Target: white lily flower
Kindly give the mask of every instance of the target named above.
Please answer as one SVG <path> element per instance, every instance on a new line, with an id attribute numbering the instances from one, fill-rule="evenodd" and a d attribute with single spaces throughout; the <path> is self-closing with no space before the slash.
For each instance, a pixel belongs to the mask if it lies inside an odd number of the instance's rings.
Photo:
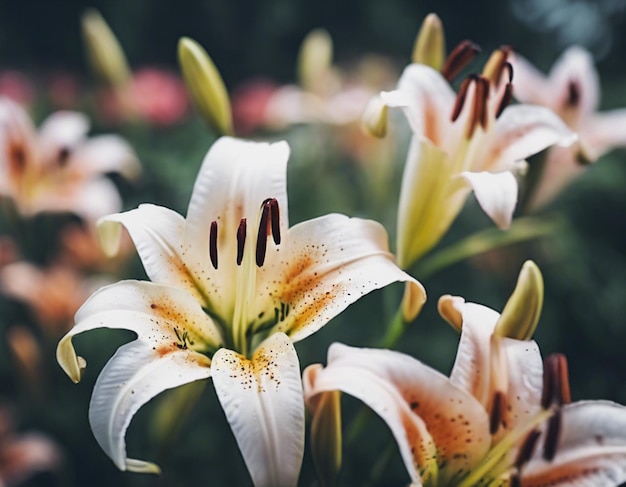
<path id="1" fill-rule="evenodd" d="M 186 218 L 166 208 L 146 204 L 130 211 L 106 217 L 99 223 L 106 251 L 115 252 L 122 226 L 128 230 L 152 282 L 123 281 L 104 288 L 94 294 L 77 313 L 75 326 L 58 344 L 57 359 L 72 380 L 79 381 L 84 360 L 76 356 L 71 340 L 74 335 L 99 327 L 124 328 L 136 332 L 139 339 L 121 347 L 101 373 L 94 390 L 90 408 L 90 420 L 96 439 L 121 470 L 155 471 L 155 465 L 126 457 L 124 437 L 130 420 L 140 406 L 165 389 L 212 376 L 218 396 L 237 441 L 255 486 L 292 486 L 297 482 L 304 446 L 304 408 L 298 358 L 292 343 L 312 334 L 364 294 L 397 281 L 407 282 L 413 296 L 411 313 L 416 314 L 426 298 L 422 286 L 396 266 L 383 227 L 375 222 L 333 214 L 306 221 L 289 228 L 287 214 L 286 170 L 289 148 L 285 141 L 273 144 L 248 142 L 226 137 L 219 139 L 208 152 L 196 181 Z"/>
<path id="2" fill-rule="evenodd" d="M 626 109 L 616 109 L 598 113 L 600 90 L 598 77 L 591 54 L 580 46 L 573 46 L 565 51 L 552 67 L 548 75 L 543 75 L 528 61 L 518 54 L 510 59 L 516 73 L 515 96 L 522 102 L 533 103 L 547 107 L 559 115 L 572 130 L 578 133 L 580 143 L 568 148 L 554 148 L 549 151 L 545 167 L 538 187 L 530 204 L 535 208 L 546 204 L 575 177 L 585 169 L 581 159 L 585 162 L 593 162 L 612 149 L 619 147 L 626 147 Z"/>
<path id="3" fill-rule="evenodd" d="M 536 342 L 497 336 L 496 329 L 499 313 L 482 306 L 465 302 L 460 298 L 447 297 L 443 300 L 462 317 L 462 334 L 457 356 L 450 378 L 407 355 L 390 350 L 360 349 L 334 343 L 330 348 L 326 368 L 317 363 L 304 370 L 305 400 L 314 405 L 318 397 L 331 391 L 340 390 L 360 399 L 386 422 L 394 436 L 413 486 L 553 486 L 595 485 L 616 486 L 626 481 L 626 407 L 607 401 L 583 401 L 570 404 L 566 362 L 562 355 L 549 356 L 544 370 Z"/>
<path id="4" fill-rule="evenodd" d="M 121 209 L 121 199 L 113 183 L 103 175 L 108 172 L 118 172 L 128 177 L 134 177 L 139 171 L 139 164 L 131 148 L 120 136 L 107 135 L 85 138 L 90 126 L 86 116 L 77 112 L 62 111 L 53 113 L 42 124 L 37 132 L 26 112 L 14 102 L 6 98 L 0 98 L 0 196 L 12 199 L 19 212 L 27 216 L 43 212 L 71 212 L 92 223 L 102 216 Z"/>
<path id="5" fill-rule="evenodd" d="M 420 64 L 409 65 L 400 78 L 397 90 L 380 94 L 387 106 L 403 108 L 413 133 L 402 182 L 398 215 L 398 256 L 400 267 L 407 268 L 440 240 L 460 211 L 469 193 L 473 190 L 480 205 L 488 216 L 502 229 L 510 225 L 518 194 L 516 174 L 525 167 L 525 158 L 555 144 L 572 144 L 576 137 L 555 114 L 543 107 L 525 105 L 507 106 L 511 96 L 511 73 L 507 68 L 506 57 L 509 51 L 503 50 L 495 53 L 482 75 L 472 75 L 463 84 L 457 96 L 442 74 L 428 66 Z"/>

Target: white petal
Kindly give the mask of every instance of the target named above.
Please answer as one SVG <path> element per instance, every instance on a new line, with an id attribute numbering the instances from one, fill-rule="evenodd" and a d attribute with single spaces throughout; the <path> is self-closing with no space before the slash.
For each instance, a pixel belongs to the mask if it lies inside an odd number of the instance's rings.
<path id="1" fill-rule="evenodd" d="M 439 72 L 425 65 L 417 64 L 412 64 L 405 69 L 398 83 L 398 90 L 394 92 L 381 93 L 382 100 L 390 106 L 398 106 L 404 108 L 404 112 L 414 133 L 419 137 L 425 137 L 433 144 L 444 149 L 451 138 L 449 132 L 456 132 L 455 128 L 457 124 L 453 125 L 450 119 L 456 96 L 449 84 Z"/>
<path id="2" fill-rule="evenodd" d="M 206 271 L 201 265 L 191 266 L 182 246 L 185 221 L 182 216 L 167 208 L 154 205 L 143 204 L 136 209 L 102 218 L 98 225 L 98 232 L 104 250 L 108 255 L 113 255 L 117 252 L 120 240 L 121 225 L 127 229 L 137 249 L 147 275 L 154 282 L 182 288 L 186 290 L 202 303 L 206 301 L 202 276 Z"/>
<path id="3" fill-rule="evenodd" d="M 138 339 L 150 343 L 150 348 L 161 354 L 166 354 L 179 349 L 180 338 L 187 331 L 189 347 L 202 350 L 216 348 L 221 342 L 220 334 L 216 326 L 194 298 L 183 290 L 142 281 L 122 281 L 102 288 L 91 296 L 76 313 L 76 324 L 61 340 L 57 348 L 57 361 L 74 382 L 80 381 L 81 364 L 72 344 L 72 337 L 86 331 L 102 327 L 127 329 L 137 333 Z"/>
<path id="4" fill-rule="evenodd" d="M 477 200 L 483 210 L 494 222 L 500 228 L 505 229 L 510 226 L 517 201 L 518 195 L 518 184 L 516 179 L 510 171 L 505 171 L 500 173 L 478 172 L 463 172 L 462 177 L 466 179 L 472 187 Z"/>
<path id="5" fill-rule="evenodd" d="M 315 395 L 325 391 L 340 390 L 361 400 L 385 421 L 395 437 L 412 482 L 422 481 L 429 486 L 429 476 L 439 474 L 440 485 L 453 485 L 452 479 L 469 471 L 486 453 L 491 442 L 487 415 L 483 407 L 470 395 L 456 386 L 446 377 L 409 356 L 391 350 L 360 349 L 334 343 L 329 349 L 328 364 L 324 369 L 320 365 L 308 367 L 304 372 L 305 396 L 306 401 L 314 400 Z M 424 472 L 421 479 L 418 470 Z"/>
<path id="6" fill-rule="evenodd" d="M 540 72 L 527 60 L 515 52 L 513 55 L 509 57 L 509 61 L 513 67 L 514 79 L 514 88 L 513 93 L 516 99 L 524 103 L 551 106 L 555 101 L 556 93 L 552 90 L 552 86 L 548 81 L 547 77 Z"/>
<path id="7" fill-rule="evenodd" d="M 543 453 L 541 437 L 533 459 L 522 471 L 522 485 L 549 485 L 559 487 L 616 486 L 626 481 L 626 407 L 607 401 L 582 401 L 565 406 L 563 410 L 561 434 L 554 459 L 549 463 L 541 458 Z"/>
<path id="8" fill-rule="evenodd" d="M 297 341 L 309 336 L 346 308 L 365 294 L 395 282 L 406 282 L 414 287 L 414 295 L 422 295 L 421 302 L 415 300 L 415 308 L 419 309 L 425 300 L 425 291 L 419 282 L 404 272 L 395 264 L 393 256 L 388 249 L 386 233 L 383 226 L 373 221 L 347 217 L 336 213 L 299 223 L 290 229 L 285 244 L 269 255 L 265 265 L 259 269 L 259 280 L 264 284 L 258 287 L 267 291 L 264 298 L 275 301 L 259 305 L 260 309 L 281 308 L 281 302 L 289 306 L 286 318 L 277 324 L 276 330 L 288 333 L 293 341 Z"/>
<path id="9" fill-rule="evenodd" d="M 126 458 L 125 434 L 132 418 L 140 407 L 162 391 L 201 379 L 210 377 L 210 358 L 190 350 L 176 350 L 163 355 L 148 343 L 139 340 L 122 346 L 104 367 L 96 382 L 89 408 L 89 420 L 95 437 L 101 447 L 105 452 L 121 470 L 158 473 L 159 469 L 155 464 Z"/>
<path id="10" fill-rule="evenodd" d="M 581 128 L 580 135 L 583 155 L 592 162 L 607 152 L 614 148 L 626 146 L 626 109 L 617 109 L 596 114 L 590 117 L 585 122 Z"/>
<path id="11" fill-rule="evenodd" d="M 81 144 L 72 152 L 68 163 L 75 169 L 85 174 L 98 174 L 110 172 L 116 172 L 121 174 L 127 178 L 132 179 L 138 176 L 141 170 L 137 157 L 129 144 L 122 138 L 116 135 L 99 135 L 101 136 L 92 137 Z"/>
<path id="12" fill-rule="evenodd" d="M 64 111 L 58 111 L 47 117 L 42 123 L 39 129 L 39 139 L 43 150 L 46 155 L 52 155 L 51 151 L 57 151 L 63 148 L 72 149 L 84 138 L 89 130 L 90 125 L 89 120 L 84 114 L 78 112 Z"/>
<path id="13" fill-rule="evenodd" d="M 220 266 L 235 269 L 237 248 L 236 235 L 242 218 L 246 218 L 248 226 L 248 240 L 255 240 L 258 229 L 255 225 L 259 216 L 261 205 L 266 198 L 277 198 L 281 214 L 281 231 L 285 234 L 288 227 L 286 183 L 286 166 L 289 155 L 289 147 L 285 141 L 272 144 L 245 141 L 223 136 L 214 143 L 204 160 L 194 186 L 187 214 L 187 226 L 185 232 L 185 241 L 193 253 L 195 258 L 208 260 L 209 230 L 212 221 L 216 221 L 218 225 Z"/>
<path id="14" fill-rule="evenodd" d="M 285 334 L 274 334 L 261 344 L 250 360 L 231 350 L 223 348 L 217 351 L 213 358 L 212 374 L 217 394 L 236 439 L 255 487 L 267 487 L 296 486 L 298 478 L 304 449 L 304 407 L 298 358 L 291 342 Z"/>
<path id="15" fill-rule="evenodd" d="M 512 170 L 516 162 L 524 160 L 530 156 L 536 154 L 549 147 L 555 145 L 567 146 L 573 144 L 578 138 L 554 112 L 544 107 L 529 105 L 513 105 L 506 108 L 496 122 L 493 130 L 488 134 L 489 138 L 485 143 L 482 152 L 476 159 L 479 163 L 473 170 L 487 170 L 491 171 Z"/>

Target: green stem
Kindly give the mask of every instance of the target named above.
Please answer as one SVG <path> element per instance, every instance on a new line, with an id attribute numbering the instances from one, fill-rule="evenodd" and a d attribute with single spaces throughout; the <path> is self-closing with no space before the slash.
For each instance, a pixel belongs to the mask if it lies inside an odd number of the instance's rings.
<path id="1" fill-rule="evenodd" d="M 419 262 L 415 269 L 415 274 L 421 279 L 425 279 L 450 266 L 468 258 L 478 255 L 491 250 L 556 233 L 563 226 L 563 222 L 559 219 L 542 220 L 534 217 L 517 218 L 508 230 L 504 231 L 497 228 L 490 228 L 480 231 L 461 240 L 435 253 Z"/>

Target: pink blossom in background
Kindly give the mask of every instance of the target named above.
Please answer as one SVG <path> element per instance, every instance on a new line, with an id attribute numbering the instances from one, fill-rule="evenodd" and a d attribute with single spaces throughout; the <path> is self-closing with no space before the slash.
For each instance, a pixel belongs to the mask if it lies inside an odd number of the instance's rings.
<path id="1" fill-rule="evenodd" d="M 36 95 L 35 92 L 36 91 L 33 83 L 24 73 L 16 70 L 5 70 L 0 73 L 0 96 L 4 96 L 10 98 L 14 101 L 23 106 L 27 106 L 33 103 Z"/>

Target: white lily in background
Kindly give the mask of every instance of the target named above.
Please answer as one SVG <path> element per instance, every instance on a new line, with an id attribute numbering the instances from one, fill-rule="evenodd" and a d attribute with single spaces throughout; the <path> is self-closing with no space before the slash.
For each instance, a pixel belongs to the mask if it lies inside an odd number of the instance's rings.
<path id="1" fill-rule="evenodd" d="M 580 143 L 568 148 L 554 148 L 549 151 L 543 174 L 530 204 L 531 208 L 542 206 L 555 196 L 563 187 L 584 170 L 584 162 L 594 162 L 611 149 L 619 147 L 626 147 L 626 109 L 617 109 L 598 113 L 600 90 L 598 77 L 591 54 L 581 47 L 575 46 L 565 51 L 555 63 L 547 76 L 541 73 L 525 59 L 517 54 L 510 59 L 515 71 L 515 97 L 525 103 L 532 103 L 548 107 L 561 117 L 572 130 L 578 133 Z"/>
<path id="2" fill-rule="evenodd" d="M 303 453 L 304 407 L 298 358 L 292 343 L 308 337 L 364 294 L 397 281 L 407 282 L 413 298 L 407 313 L 415 317 L 425 299 L 423 286 L 396 266 L 383 227 L 376 222 L 332 214 L 303 222 L 288 229 L 286 182 L 286 165 L 290 147 L 284 142 L 272 144 L 248 142 L 226 137 L 218 140 L 207 154 L 195 184 L 186 218 L 166 208 L 150 205 L 104 218 L 100 224 L 104 246 L 112 254 L 124 225 L 134 242 L 151 282 L 133 280 L 118 282 L 95 293 L 76 314 L 76 325 L 59 343 L 56 358 L 72 379 L 79 382 L 84 361 L 74 353 L 72 336 L 98 327 L 123 328 L 137 332 L 138 339 L 121 347 L 99 375 L 90 404 L 90 420 L 96 440 L 121 470 L 156 471 L 156 465 L 126 457 L 124 434 L 131 419 L 140 406 L 164 390 L 210 376 L 255 486 L 285 486 L 296 485 Z"/>
<path id="3" fill-rule="evenodd" d="M 502 229 L 510 225 L 518 194 L 518 185 L 515 175 L 525 168 L 525 158 L 555 144 L 571 144 L 576 138 L 560 119 L 544 107 L 523 105 L 507 106 L 511 96 L 511 74 L 506 61 L 508 49 L 495 52 L 482 75 L 473 75 L 465 79 L 457 96 L 440 72 L 421 64 L 408 65 L 400 79 L 396 91 L 380 93 L 386 106 L 403 108 L 414 135 L 409 148 L 400 195 L 397 230 L 397 253 L 400 266 L 406 269 L 439 241 L 458 214 L 471 190 L 487 215 Z"/>
<path id="4" fill-rule="evenodd" d="M 90 126 L 86 116 L 77 112 L 61 111 L 51 115 L 41 124 L 38 133 L 24 109 L 8 98 L 0 98 L 0 196 L 11 199 L 21 214 L 28 216 L 43 212 L 71 212 L 92 223 L 103 215 L 121 210 L 121 199 L 113 183 L 103 175 L 108 172 L 118 172 L 128 177 L 134 177 L 139 171 L 139 164 L 131 148 L 120 136 L 107 135 L 85 138 Z"/>
<path id="5" fill-rule="evenodd" d="M 447 319 L 461 320 L 462 333 L 456 360 L 449 378 L 407 355 L 390 350 L 360 349 L 334 343 L 330 348 L 326 368 L 317 363 L 304 370 L 305 400 L 314 405 L 318 397 L 332 391 L 341 390 L 363 401 L 386 422 L 397 442 L 413 486 L 550 486 L 596 485 L 616 486 L 626 480 L 626 407 L 607 401 L 585 401 L 569 404 L 569 386 L 564 356 L 555 355 L 546 359 L 545 374 L 536 342 L 498 336 L 497 329 L 499 314 L 488 308 L 448 296 L 440 304 Z"/>

